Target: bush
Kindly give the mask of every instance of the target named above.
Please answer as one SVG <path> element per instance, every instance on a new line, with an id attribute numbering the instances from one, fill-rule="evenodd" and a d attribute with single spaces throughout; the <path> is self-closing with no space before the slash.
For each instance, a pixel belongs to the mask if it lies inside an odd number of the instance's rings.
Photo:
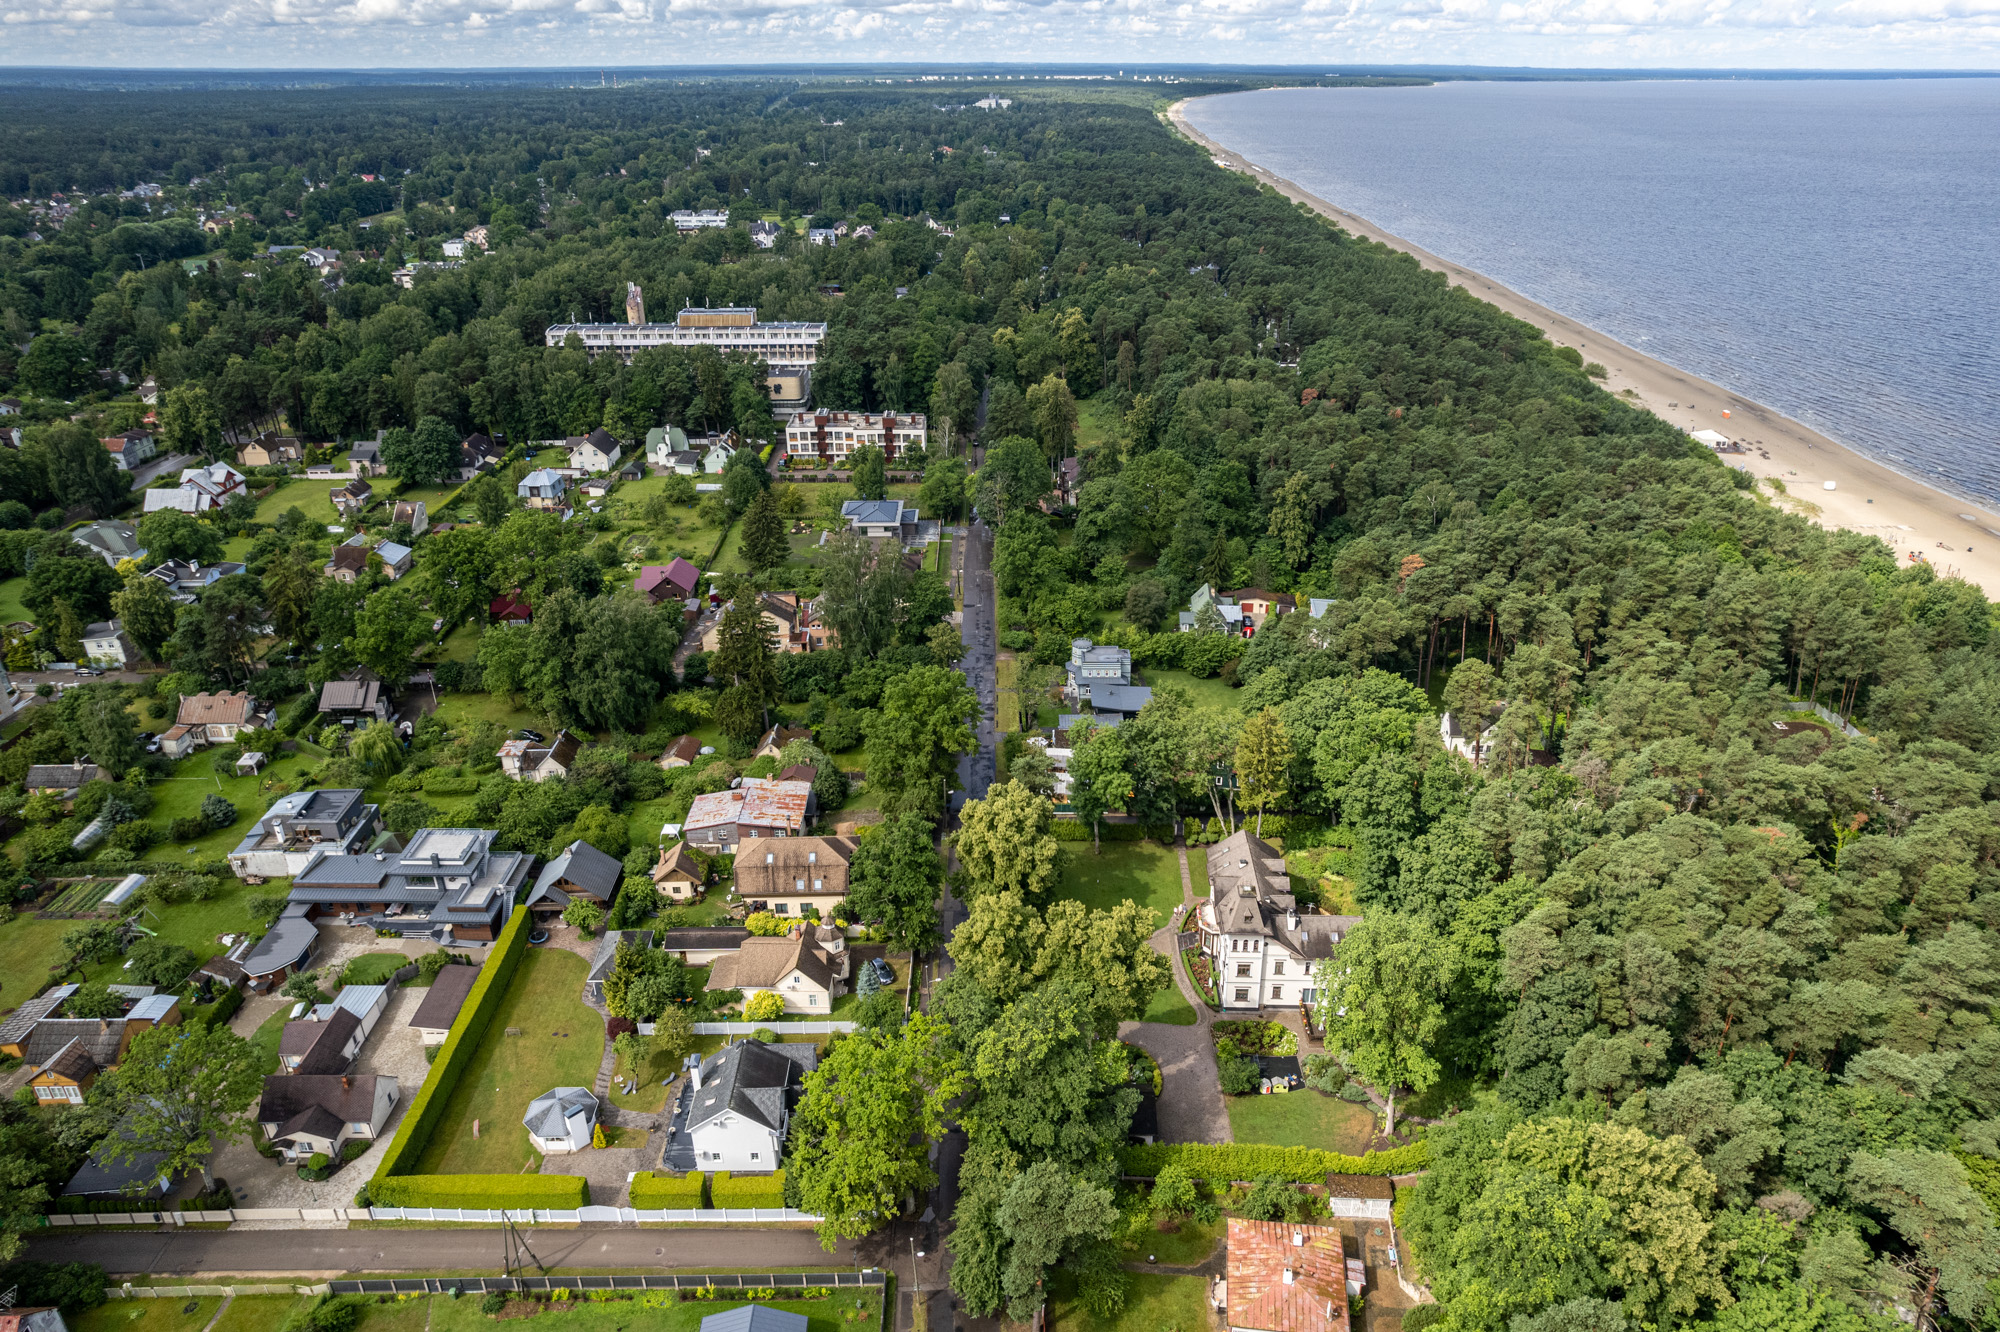
<path id="1" fill-rule="evenodd" d="M 1283 1221 L 1297 1223 L 1313 1219 L 1320 1212 L 1320 1203 L 1316 1196 L 1303 1192 L 1291 1182 L 1266 1177 L 1255 1182 L 1241 1208 L 1246 1218 L 1262 1221 Z"/>
<path id="2" fill-rule="evenodd" d="M 485 1293 L 480 1302 L 479 1309 L 482 1314 L 491 1315 L 496 1315 L 503 1311 L 507 1302 L 506 1294 L 495 1290 Z"/>
<path id="3" fill-rule="evenodd" d="M 1222 1058 L 1218 1060 L 1221 1089 L 1225 1095 L 1246 1095 L 1257 1091 L 1260 1081 L 1260 1070 L 1255 1060 L 1244 1056 Z"/>
<path id="4" fill-rule="evenodd" d="M 476 794 L 481 780 L 472 775 L 453 776 L 448 769 L 434 768 L 424 773 L 421 780 L 421 788 L 426 794 L 442 796 L 464 796 Z"/>
<path id="5" fill-rule="evenodd" d="M 1422 1141 L 1383 1152 L 1372 1151 L 1358 1157 L 1318 1149 L 1249 1144 L 1212 1144 L 1190 1143 L 1137 1145 L 1120 1148 L 1121 1173 L 1150 1179 L 1171 1163 L 1183 1166 L 1194 1176 L 1214 1183 L 1269 1178 L 1301 1183 L 1319 1183 L 1328 1173 L 1381 1176 L 1401 1175 L 1424 1169 L 1428 1164 L 1428 1147 Z"/>
<path id="6" fill-rule="evenodd" d="M 210 830 L 206 821 L 198 815 L 175 818 L 170 825 L 169 832 L 171 840 L 178 842 L 192 841 L 206 835 Z"/>
<path id="7" fill-rule="evenodd" d="M 53 1263 L 25 1260 L 0 1267 L 0 1290 L 17 1289 L 14 1307 L 56 1306 L 68 1317 L 73 1318 L 104 1303 L 106 1298 L 106 1279 L 104 1269 L 95 1263 Z"/>
<path id="8" fill-rule="evenodd" d="M 784 1207 L 784 1172 L 779 1170 L 767 1175 L 750 1175 L 737 1177 L 726 1171 L 716 1173 L 710 1178 L 709 1191 L 712 1207 L 719 1209 L 776 1209 Z"/>
<path id="9" fill-rule="evenodd" d="M 1422 1332 L 1446 1320 L 1447 1316 L 1446 1307 L 1440 1304 L 1433 1303 L 1418 1305 L 1405 1311 L 1401 1320 L 1401 1326 L 1404 1332 Z"/>
<path id="10" fill-rule="evenodd" d="M 238 815 L 235 805 L 220 795 L 210 794 L 203 797 L 200 808 L 200 816 L 212 829 L 219 830 L 227 828 L 236 822 Z"/>
<path id="11" fill-rule="evenodd" d="M 653 1210 L 690 1210 L 703 1208 L 706 1175 L 696 1171 L 682 1176 L 656 1174 L 646 1170 L 635 1175 L 630 1186 L 630 1205 L 636 1209 Z"/>
<path id="12" fill-rule="evenodd" d="M 374 1207 L 572 1210 L 589 1204 L 588 1182 L 580 1176 L 542 1175 L 403 1175 L 384 1178 L 379 1173 L 369 1186 Z M 439 1081 L 434 1075 L 426 1087 Z"/>
<path id="13" fill-rule="evenodd" d="M 745 1020 L 753 1022 L 767 1022 L 781 1020 L 785 1014 L 785 1007 L 783 997 L 772 990 L 761 991 L 746 1002 L 744 1009 Z"/>
<path id="14" fill-rule="evenodd" d="M 1092 839 L 1089 825 L 1079 819 L 1058 817 L 1051 822 L 1051 834 L 1057 842 L 1090 842 Z"/>

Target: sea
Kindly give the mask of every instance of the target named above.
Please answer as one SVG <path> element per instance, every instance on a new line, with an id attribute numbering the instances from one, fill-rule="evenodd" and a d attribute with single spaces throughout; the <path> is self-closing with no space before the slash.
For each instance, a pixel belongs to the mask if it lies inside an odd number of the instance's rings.
<path id="1" fill-rule="evenodd" d="M 1666 362 L 1773 408 L 1905 474 L 1990 505 L 2000 505 L 2000 78 L 1810 79 L 1586 82 L 1450 82 L 1427 87 L 1274 90 L 1194 99 L 1185 110 L 1194 127 L 1247 159 L 1388 230 Z"/>

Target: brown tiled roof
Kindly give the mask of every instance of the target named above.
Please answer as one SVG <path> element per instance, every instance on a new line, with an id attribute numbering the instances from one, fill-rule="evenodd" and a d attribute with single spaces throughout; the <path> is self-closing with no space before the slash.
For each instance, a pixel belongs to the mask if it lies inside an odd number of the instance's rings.
<path id="1" fill-rule="evenodd" d="M 700 755 L 700 741 L 691 735 L 683 735 L 675 740 L 660 756 L 663 761 L 670 758 L 690 763 Z"/>
<path id="2" fill-rule="evenodd" d="M 686 877 L 699 884 L 705 879 L 705 867 L 698 862 L 685 842 L 680 842 L 661 853 L 660 859 L 652 871 L 653 882 L 657 885 L 671 878 Z"/>
<path id="3" fill-rule="evenodd" d="M 360 546 L 342 545 L 333 551 L 330 563 L 334 569 L 350 571 L 358 573 L 366 570 L 367 555 L 371 552 L 366 548 Z"/>
<path id="4" fill-rule="evenodd" d="M 780 726 L 775 726 L 760 739 L 756 748 L 760 750 L 767 747 L 774 746 L 780 750 L 793 740 L 800 739 L 811 740 L 814 732 L 808 727 L 791 728 Z"/>
<path id="5" fill-rule="evenodd" d="M 798 895 L 797 881 L 806 880 L 806 893 L 847 893 L 849 884 L 849 868 L 857 846 L 852 839 L 841 837 L 788 837 L 780 838 L 748 838 L 739 843 L 735 861 L 737 892 L 748 899 Z M 812 883 L 815 878 L 822 880 L 824 886 L 814 890 Z"/>
<path id="6" fill-rule="evenodd" d="M 796 970 L 824 989 L 831 990 L 836 978 L 832 963 L 816 945 L 801 936 L 753 937 L 744 940 L 736 953 L 720 958 L 713 964 L 706 989 L 772 988 Z"/>
<path id="7" fill-rule="evenodd" d="M 798 781 L 810 784 L 816 780 L 816 768 L 809 764 L 797 764 L 783 770 L 777 776 L 778 781 Z"/>
<path id="8" fill-rule="evenodd" d="M 179 725 L 244 724 L 251 720 L 255 711 L 255 700 L 246 692 L 233 693 L 225 691 L 217 694 L 201 694 L 183 698 L 177 718 Z"/>
<path id="9" fill-rule="evenodd" d="M 300 1114 L 316 1109 L 327 1111 L 335 1121 L 360 1123 L 372 1121 L 376 1075 L 324 1075 L 271 1075 L 265 1079 L 262 1097 L 256 1115 L 256 1122 L 286 1124 Z"/>
<path id="10" fill-rule="evenodd" d="M 45 1075 L 52 1075 L 80 1084 L 85 1078 L 95 1075 L 99 1070 L 99 1065 L 89 1052 L 81 1038 L 72 1038 L 66 1045 L 37 1070 L 35 1077 L 39 1078 Z"/>
<path id="11" fill-rule="evenodd" d="M 1347 1332 L 1349 1325 L 1345 1255 L 1340 1232 L 1333 1227 L 1228 1219 L 1227 1291 L 1229 1327 L 1264 1332 Z"/>

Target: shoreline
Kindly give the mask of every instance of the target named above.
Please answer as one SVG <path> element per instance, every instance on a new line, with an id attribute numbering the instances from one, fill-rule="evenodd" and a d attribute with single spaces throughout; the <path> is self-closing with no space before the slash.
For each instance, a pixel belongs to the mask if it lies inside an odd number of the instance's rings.
<path id="1" fill-rule="evenodd" d="M 1990 599 L 2000 595 L 2000 516 L 1989 507 L 1911 478 L 1762 404 L 1657 359 L 1528 298 L 1481 273 L 1434 254 L 1264 168 L 1194 128 L 1184 116 L 1189 99 L 1181 99 L 1164 113 L 1171 127 L 1210 153 L 1218 165 L 1244 174 L 1324 216 L 1355 237 L 1410 254 L 1423 267 L 1445 274 L 1449 282 L 1541 330 L 1555 345 L 1571 347 L 1607 368 L 1604 389 L 1688 432 L 1711 429 L 1743 444 L 1746 453 L 1718 455 L 1724 462 L 1786 486 L 1781 494 L 1760 483 L 1757 494 L 1830 530 L 1852 530 L 1888 542 L 1900 567 L 1913 563 L 1913 555 L 1930 563 L 1942 577 L 1960 577 L 1982 588 Z"/>

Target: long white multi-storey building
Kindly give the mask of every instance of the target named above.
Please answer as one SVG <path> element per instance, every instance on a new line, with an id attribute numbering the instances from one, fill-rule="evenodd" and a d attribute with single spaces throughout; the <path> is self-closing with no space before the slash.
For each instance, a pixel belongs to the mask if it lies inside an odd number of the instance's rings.
<path id="1" fill-rule="evenodd" d="M 810 376 L 828 325 L 808 322 L 758 322 L 754 307 L 684 308 L 673 323 L 644 322 L 643 301 L 636 288 L 628 284 L 627 323 L 555 324 L 546 329 L 546 345 L 559 347 L 574 333 L 590 356 L 611 352 L 629 364 L 636 352 L 653 346 L 712 347 L 723 352 L 739 352 L 759 357 L 771 368 L 764 385 L 774 407 L 782 411 L 802 408 L 810 396 Z"/>
<path id="2" fill-rule="evenodd" d="M 844 460 L 857 448 L 867 444 L 882 449 L 887 459 L 894 460 L 926 447 L 926 417 L 921 414 L 884 414 L 820 409 L 796 413 L 789 420 L 786 430 L 786 448 L 789 456 L 823 462 Z"/>

